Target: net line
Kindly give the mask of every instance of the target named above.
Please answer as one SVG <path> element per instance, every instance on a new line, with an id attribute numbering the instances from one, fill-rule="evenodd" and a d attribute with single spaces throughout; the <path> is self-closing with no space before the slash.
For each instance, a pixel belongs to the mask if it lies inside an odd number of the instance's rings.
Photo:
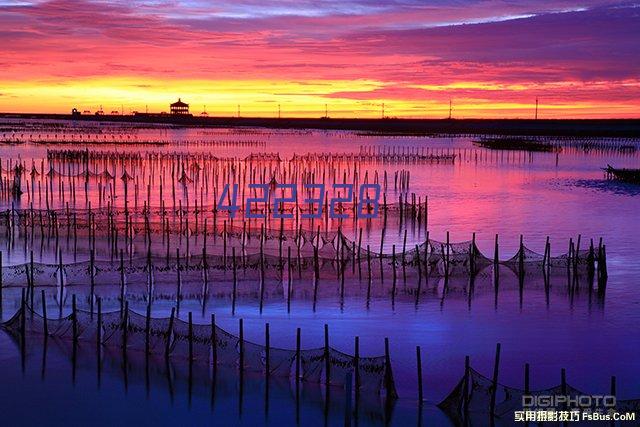
<path id="1" fill-rule="evenodd" d="M 2 265 L 0 272 L 0 286 L 5 287 L 84 285 L 114 285 L 125 281 L 129 284 L 150 286 L 154 283 L 175 283 L 179 275 L 184 282 L 197 283 L 227 280 L 234 269 L 238 272 L 237 280 L 248 280 L 273 278 L 282 279 L 288 270 L 299 278 L 353 274 L 357 271 L 359 276 L 384 273 L 406 274 L 408 270 L 433 277 L 469 277 L 500 264 L 519 274 L 565 274 L 568 269 L 579 274 L 593 274 L 596 264 L 601 265 L 601 249 L 577 249 L 570 247 L 569 252 L 556 256 L 534 252 L 523 245 L 515 255 L 505 260 L 491 259 L 481 253 L 473 241 L 446 243 L 430 239 L 410 249 L 395 253 L 381 252 L 369 247 L 363 248 L 340 232 L 320 232 L 300 229 L 295 232 L 263 229 L 257 235 L 238 228 L 222 232 L 211 238 L 200 254 L 184 255 L 168 250 L 160 244 L 148 243 L 146 255 L 129 256 L 123 259 L 116 257 L 68 263 L 25 262 L 20 264 Z M 184 245 L 175 247 L 186 252 Z"/>
<path id="2" fill-rule="evenodd" d="M 63 318 L 51 318 L 45 317 L 24 304 L 10 319 L 0 324 L 2 328 L 17 336 L 46 336 L 66 340 L 74 340 L 80 345 L 93 345 L 99 341 L 103 346 L 166 356 L 178 360 L 189 360 L 210 365 L 215 364 L 240 368 L 244 370 L 267 373 L 274 376 L 295 378 L 297 360 L 300 360 L 300 380 L 344 387 L 347 373 L 351 373 L 358 390 L 379 393 L 384 392 L 390 396 L 397 397 L 392 373 L 385 356 L 371 357 L 355 357 L 330 347 L 293 350 L 262 345 L 243 339 L 213 324 L 198 324 L 175 317 L 159 318 L 139 314 L 130 309 L 101 313 L 94 313 L 78 309 Z"/>
<path id="3" fill-rule="evenodd" d="M 492 398 L 495 390 L 495 402 L 492 414 L 499 418 L 512 418 L 515 411 L 523 411 L 523 396 L 530 396 L 534 398 L 540 396 L 568 396 L 573 399 L 583 396 L 591 396 L 569 384 L 559 385 L 545 389 L 527 391 L 523 389 L 508 386 L 498 382 L 494 385 L 494 381 L 470 367 L 468 377 L 464 376 L 459 380 L 451 391 L 437 406 L 443 410 L 453 418 L 462 421 L 466 412 L 472 414 L 490 414 Z M 640 399 L 628 399 L 626 400 L 616 400 L 616 409 L 622 412 L 640 410 Z M 604 412 L 611 408 L 598 407 L 594 403 L 590 410 L 604 410 Z M 599 399 L 590 399 L 591 402 L 597 402 Z"/>

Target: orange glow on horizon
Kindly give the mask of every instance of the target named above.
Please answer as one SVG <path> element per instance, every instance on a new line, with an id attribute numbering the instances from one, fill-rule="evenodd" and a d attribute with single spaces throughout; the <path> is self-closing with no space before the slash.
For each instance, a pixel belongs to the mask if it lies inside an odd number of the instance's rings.
<path id="1" fill-rule="evenodd" d="M 280 106 L 282 117 L 322 117 L 327 103 L 330 118 L 381 118 L 383 103 L 385 116 L 403 118 L 443 118 L 448 116 L 450 95 L 453 103 L 453 118 L 532 118 L 535 108 L 535 93 L 580 87 L 580 82 L 561 82 L 545 85 L 508 84 L 463 81 L 440 85 L 408 85 L 401 87 L 398 96 L 392 92 L 398 85 L 368 79 L 350 80 L 282 81 L 278 80 L 169 80 L 117 77 L 107 77 L 58 81 L 0 81 L 3 91 L 0 100 L 0 113 L 69 113 L 72 108 L 94 112 L 101 107 L 105 113 L 123 110 L 125 114 L 148 111 L 153 113 L 168 112 L 168 105 L 179 97 L 189 104 L 191 113 L 197 117 L 205 108 L 209 116 L 236 116 L 238 104 L 243 117 L 276 117 Z M 633 100 L 622 102 L 603 100 L 578 99 L 573 102 L 560 102 L 550 94 L 551 101 L 540 96 L 539 118 L 638 118 L 638 103 Z M 402 94 L 405 89 L 421 91 L 425 98 L 416 97 L 414 93 Z M 625 83 L 638 88 L 638 81 Z"/>

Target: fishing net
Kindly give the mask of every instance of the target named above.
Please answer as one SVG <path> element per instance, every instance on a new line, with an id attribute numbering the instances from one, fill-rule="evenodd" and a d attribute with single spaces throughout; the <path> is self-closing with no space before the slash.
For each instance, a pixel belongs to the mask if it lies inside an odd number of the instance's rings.
<path id="1" fill-rule="evenodd" d="M 51 336 L 69 339 L 73 337 L 73 332 L 74 322 L 71 314 L 64 318 L 56 319 L 46 319 L 49 336 Z M 78 331 L 85 328 L 78 327 L 78 323 L 76 321 L 76 327 Z"/>
<path id="2" fill-rule="evenodd" d="M 316 383 L 320 383 L 322 378 L 322 374 L 324 366 L 324 355 L 325 353 L 324 348 L 318 348 L 316 349 L 301 350 L 300 355 L 301 377 L 305 381 Z"/>
<path id="3" fill-rule="evenodd" d="M 358 375 L 359 387 L 361 390 L 365 390 L 378 392 L 385 386 L 384 382 L 386 369 L 386 365 L 384 356 L 378 357 L 358 357 Z M 392 385 L 389 386 L 391 389 Z"/>
<path id="4" fill-rule="evenodd" d="M 251 371 L 264 372 L 266 367 L 266 350 L 265 346 L 259 345 L 245 340 L 242 344 L 243 346 L 243 369 Z M 241 344 L 238 342 L 238 346 Z"/>
<path id="5" fill-rule="evenodd" d="M 168 341 L 169 341 L 171 333 L 169 328 L 170 324 L 170 319 L 166 318 L 150 318 L 149 325 L 149 353 L 160 353 L 166 351 Z"/>
<path id="6" fill-rule="evenodd" d="M 102 329 L 103 327 L 102 340 L 103 344 L 114 347 L 122 347 L 123 343 L 123 334 L 124 324 L 122 316 L 120 312 L 116 311 L 117 312 L 102 313 Z"/>
<path id="7" fill-rule="evenodd" d="M 620 412 L 636 412 L 634 413 L 640 412 L 640 399 L 630 399 L 628 400 L 617 400 L 616 405 L 616 409 Z"/>
<path id="8" fill-rule="evenodd" d="M 147 317 L 129 310 L 127 318 L 127 348 L 139 349 L 144 350 L 146 346 L 147 338 Z"/>
<path id="9" fill-rule="evenodd" d="M 98 330 L 97 315 L 83 310 L 76 310 L 76 332 L 78 340 L 88 342 L 94 343 L 96 342 Z M 73 334 L 73 331 L 70 332 Z"/>
<path id="10" fill-rule="evenodd" d="M 70 264 L 64 265 L 63 268 L 65 272 L 66 285 L 74 286 L 75 285 L 87 285 L 91 284 L 91 274 L 92 276 L 91 264 L 88 262 L 78 262 L 80 263 Z M 36 279 L 37 286 L 42 286 L 41 281 Z"/>
<path id="11" fill-rule="evenodd" d="M 329 372 L 328 379 L 330 385 L 344 386 L 345 384 L 347 373 L 354 373 L 354 357 L 336 350 L 330 347 L 328 352 L 329 358 Z"/>
<path id="12" fill-rule="evenodd" d="M 157 238 L 147 245 L 145 229 L 140 229 L 132 248 L 144 244 L 147 249 L 146 255 L 132 252 L 122 257 L 111 252 L 111 258 L 61 264 L 31 263 L 3 266 L 1 274 L 3 287 L 30 287 L 32 276 L 34 287 L 48 287 L 87 286 L 93 283 L 96 287 L 124 285 L 124 291 L 153 298 L 156 290 L 166 299 L 195 297 L 200 298 L 209 291 L 216 292 L 219 284 L 244 283 L 253 287 L 256 282 L 281 281 L 290 275 L 309 280 L 355 275 L 382 282 L 389 277 L 421 276 L 454 278 L 475 276 L 496 262 L 483 255 L 472 240 L 460 242 L 443 242 L 432 239 L 410 247 L 403 247 L 391 253 L 369 246 L 361 247 L 359 239 L 351 239 L 340 231 L 332 232 L 299 229 L 295 230 L 262 229 L 258 231 L 236 228 L 220 233 L 209 231 L 208 235 L 218 236 L 218 241 L 210 237 L 205 248 L 196 239 L 197 251 L 188 245 L 188 237 L 171 242 L 171 247 L 180 250 L 167 252 L 167 245 Z M 519 274 L 525 273 L 529 277 L 545 274 L 557 275 L 566 273 L 568 268 L 575 275 L 593 274 L 596 265 L 607 270 L 601 250 L 572 248 L 565 254 L 553 257 L 536 252 L 523 245 L 513 257 L 496 261 Z M 237 292 L 245 292 L 248 288 L 238 287 Z"/>
<path id="13" fill-rule="evenodd" d="M 211 347 L 211 325 L 206 325 L 192 324 L 190 329 L 189 323 L 175 318 L 172 331 L 173 335 L 173 340 L 171 348 L 171 355 L 176 357 L 189 358 L 190 354 L 193 359 L 209 362 Z"/>
<path id="14" fill-rule="evenodd" d="M 523 389 L 516 388 L 497 383 L 495 387 L 493 381 L 470 367 L 468 382 L 468 391 L 466 391 L 467 380 L 463 377 L 449 394 L 437 405 L 455 419 L 462 419 L 465 407 L 465 393 L 467 397 L 466 407 L 470 413 L 490 413 L 492 397 L 495 389 L 495 402 L 493 414 L 497 417 L 509 418 L 513 417 L 514 411 L 523 411 L 523 396 L 566 396 L 575 401 L 580 397 L 588 395 L 568 384 L 560 385 L 546 389 L 529 391 L 528 393 Z M 618 400 L 617 404 L 620 411 L 635 407 L 637 411 L 640 400 Z M 595 403 L 591 410 L 608 409 L 595 407 Z M 599 400 L 591 399 L 592 403 Z"/>
<path id="15" fill-rule="evenodd" d="M 269 371 L 270 375 L 285 377 L 288 377 L 292 375 L 292 367 L 294 363 L 296 355 L 295 350 L 291 350 L 278 348 L 270 348 L 269 363 L 270 369 Z"/>
<path id="16" fill-rule="evenodd" d="M 2 267 L 2 287 L 24 287 L 29 286 L 32 277 L 35 286 L 58 286 L 60 282 L 59 267 L 55 265 L 36 263 L 27 263 L 19 265 L 5 266 Z"/>
<path id="17" fill-rule="evenodd" d="M 522 245 L 516 254 L 512 257 L 505 261 L 505 264 L 512 264 L 516 265 L 522 262 L 528 265 L 536 265 L 542 267 L 543 263 L 545 260 L 545 255 L 534 251 Z"/>
<path id="18" fill-rule="evenodd" d="M 463 410 L 462 405 L 464 400 L 465 392 L 465 388 L 466 382 L 464 377 L 458 381 L 458 382 L 455 386 L 445 398 L 439 403 L 438 402 L 438 407 L 447 413 L 452 414 L 458 415 Z"/>
<path id="19" fill-rule="evenodd" d="M 215 339 L 216 343 L 215 348 L 215 357 L 218 364 L 229 366 L 237 366 L 239 359 L 239 353 L 237 347 L 239 339 L 235 336 L 216 326 L 215 329 Z"/>

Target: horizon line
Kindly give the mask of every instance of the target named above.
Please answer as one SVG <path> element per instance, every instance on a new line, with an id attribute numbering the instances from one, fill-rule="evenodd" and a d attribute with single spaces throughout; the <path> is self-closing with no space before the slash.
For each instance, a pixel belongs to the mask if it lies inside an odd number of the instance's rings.
<path id="1" fill-rule="evenodd" d="M 38 112 L 0 111 L 0 118 L 9 118 L 6 116 L 57 116 L 64 118 L 88 119 L 105 118 L 145 118 L 190 119 L 207 120 L 213 119 L 238 120 L 247 119 L 276 121 L 295 120 L 322 120 L 326 121 L 351 120 L 374 121 L 458 121 L 471 120 L 494 121 L 547 121 L 628 121 L 640 120 L 640 115 L 635 117 L 609 117 L 605 116 L 583 117 L 485 117 L 478 116 L 446 117 L 393 116 L 377 117 L 347 116 L 319 116 L 291 115 L 283 116 L 251 115 L 216 115 L 207 113 L 207 115 L 195 114 L 175 114 L 163 112 L 140 112 L 111 114 L 105 113 L 98 114 L 94 112 L 87 114 L 79 114 L 55 112 Z"/>

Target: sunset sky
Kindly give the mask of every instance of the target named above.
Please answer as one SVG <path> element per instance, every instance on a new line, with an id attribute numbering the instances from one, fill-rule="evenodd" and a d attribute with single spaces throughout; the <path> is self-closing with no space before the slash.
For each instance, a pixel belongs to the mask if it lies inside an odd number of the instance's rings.
<path id="1" fill-rule="evenodd" d="M 387 0 L 299 0 L 148 0 L 96 1 L 74 0 L 0 0 L 0 112 L 68 112 L 73 108 L 95 111 L 101 104 L 104 110 L 167 112 L 169 103 L 181 97 L 197 115 L 205 108 L 210 115 L 235 115 L 239 103 L 243 116 L 275 116 L 280 103 L 283 116 L 322 117 L 326 103 L 331 117 L 380 117 L 382 102 L 388 116 L 441 118 L 448 116 L 449 98 L 453 103 L 453 117 L 533 117 L 536 96 L 540 101 L 540 118 L 640 117 L 640 4 L 601 0 L 542 0 L 529 2 L 516 0 Z"/>

